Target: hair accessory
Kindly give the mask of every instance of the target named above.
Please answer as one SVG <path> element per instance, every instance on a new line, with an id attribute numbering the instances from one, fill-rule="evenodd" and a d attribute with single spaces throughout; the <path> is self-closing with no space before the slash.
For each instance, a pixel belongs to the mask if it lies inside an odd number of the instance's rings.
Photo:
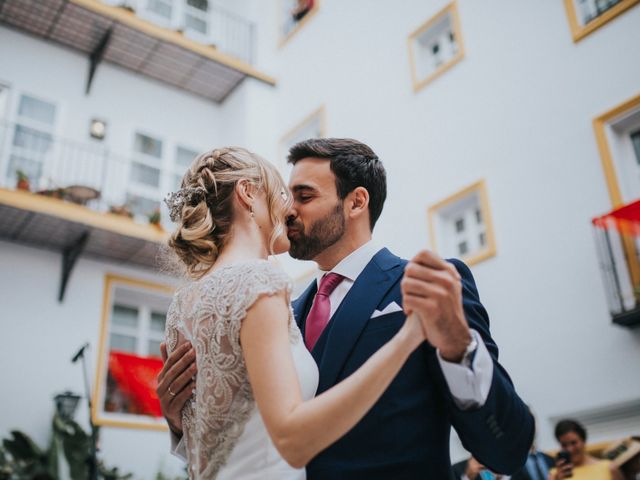
<path id="1" fill-rule="evenodd" d="M 183 207 L 190 204 L 192 206 L 206 197 L 206 190 L 201 187 L 186 187 L 174 192 L 169 193 L 165 198 L 164 201 L 168 208 L 171 221 L 178 222 L 181 216 Z"/>

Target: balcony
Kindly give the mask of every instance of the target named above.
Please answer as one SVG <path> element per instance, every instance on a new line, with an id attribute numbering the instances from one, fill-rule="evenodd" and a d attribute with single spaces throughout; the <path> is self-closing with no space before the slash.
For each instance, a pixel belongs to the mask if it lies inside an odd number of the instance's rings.
<path id="1" fill-rule="evenodd" d="M 0 3 L 0 24 L 7 26 L 74 49 L 88 55 L 90 62 L 87 84 L 87 94 L 100 62 L 106 61 L 142 75 L 200 96 L 220 104 L 245 78 L 250 77 L 274 86 L 275 80 L 252 67 L 255 38 L 253 24 L 204 0 L 141 0 L 115 1 L 119 6 L 110 5 L 97 0 L 5 0 Z"/>
<path id="2" fill-rule="evenodd" d="M 592 219 L 598 251 L 598 255 L 607 295 L 607 299 L 613 322 L 620 325 L 630 327 L 640 325 L 640 200 L 639 200 Z"/>
<path id="3" fill-rule="evenodd" d="M 157 256 L 168 235 L 162 225 L 154 222 L 159 215 L 156 209 L 160 207 L 163 190 L 161 186 L 175 181 L 175 174 L 168 175 L 158 168 L 158 184 L 154 189 L 144 182 L 150 176 L 139 178 L 135 167 L 145 161 L 136 154 L 127 156 L 114 153 L 103 147 L 64 139 L 17 124 L 0 124 L 0 240 L 12 242 L 63 253 L 63 265 L 59 299 L 63 299 L 66 285 L 73 266 L 80 255 L 106 261 L 157 270 Z"/>

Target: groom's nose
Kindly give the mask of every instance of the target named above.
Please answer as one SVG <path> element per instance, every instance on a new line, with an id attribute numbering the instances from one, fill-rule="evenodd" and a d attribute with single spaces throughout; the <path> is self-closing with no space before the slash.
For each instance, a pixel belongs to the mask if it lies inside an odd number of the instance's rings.
<path id="1" fill-rule="evenodd" d="M 297 216 L 297 212 L 293 206 L 291 206 L 288 211 L 285 217 L 287 226 L 289 226 L 296 220 Z"/>

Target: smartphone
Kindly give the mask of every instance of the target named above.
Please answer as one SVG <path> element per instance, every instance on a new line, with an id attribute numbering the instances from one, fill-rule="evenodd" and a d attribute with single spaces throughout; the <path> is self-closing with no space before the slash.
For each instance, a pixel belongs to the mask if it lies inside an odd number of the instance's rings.
<path id="1" fill-rule="evenodd" d="M 562 460 L 564 464 L 570 464 L 571 462 L 571 454 L 567 451 L 563 450 L 557 453 L 556 460 L 558 461 Z"/>

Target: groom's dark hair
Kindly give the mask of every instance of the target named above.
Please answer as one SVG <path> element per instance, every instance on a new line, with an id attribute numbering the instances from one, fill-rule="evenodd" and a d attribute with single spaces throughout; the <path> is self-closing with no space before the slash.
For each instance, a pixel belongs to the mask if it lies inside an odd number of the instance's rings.
<path id="1" fill-rule="evenodd" d="M 380 160 L 370 147 L 363 143 L 353 139 L 343 138 L 323 138 L 319 139 L 309 139 L 295 144 L 289 151 L 288 162 L 294 165 L 302 159 L 311 157 L 329 159 L 330 167 L 336 178 L 336 187 L 339 198 L 343 199 L 357 187 L 363 187 L 369 192 L 369 203 L 370 227 L 372 231 L 382 211 L 387 192 L 386 183 L 386 172 Z"/>

